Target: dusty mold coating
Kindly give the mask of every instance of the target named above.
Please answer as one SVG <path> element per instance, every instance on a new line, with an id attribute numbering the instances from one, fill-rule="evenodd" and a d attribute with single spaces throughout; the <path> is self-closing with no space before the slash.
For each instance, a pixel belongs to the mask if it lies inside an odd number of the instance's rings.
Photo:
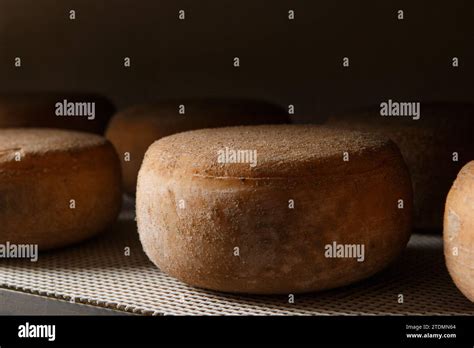
<path id="1" fill-rule="evenodd" d="M 447 197 L 446 202 L 444 220 L 444 251 L 448 270 L 454 282 L 461 292 L 474 303 L 474 160 L 465 165 L 459 173 Z"/>
<path id="2" fill-rule="evenodd" d="M 120 172 L 120 164 L 113 147 L 105 138 L 92 134 L 54 129 L 5 129 L 0 131 L 0 243 L 10 242 L 20 244 L 38 244 L 40 249 L 49 249 L 66 245 L 80 241 L 101 232 L 116 219 L 121 205 Z"/>
<path id="3" fill-rule="evenodd" d="M 227 292 L 273 294 L 283 294 L 321 290 L 342 286 L 367 277 L 386 267 L 404 248 L 409 238 L 412 214 L 412 197 L 411 184 L 406 167 L 396 146 L 389 139 L 364 133 L 336 130 L 315 126 L 256 126 L 198 130 L 175 135 L 158 140 L 148 149 L 139 174 L 137 192 L 137 221 L 141 242 L 148 257 L 165 272 L 194 286 Z M 252 149 L 258 152 L 258 165 L 254 167 L 244 163 L 217 163 L 218 149 L 225 147 Z M 364 244 L 366 253 L 364 263 L 350 258 L 325 258 L 325 246 L 334 242 L 341 244 Z M 399 198 L 405 201 L 403 210 L 396 207 Z M 350 161 L 343 161 L 343 152 L 350 152 Z M 295 208 L 289 210 L 288 199 L 294 200 Z M 179 208 L 178 200 L 186 201 L 185 209 Z M 239 248 L 238 256 L 234 254 L 235 246 Z"/>
<path id="4" fill-rule="evenodd" d="M 231 99 L 213 100 L 188 99 L 188 100 L 176 100 L 164 101 L 152 104 L 134 106 L 117 113 L 112 119 L 107 129 L 106 136 L 116 148 L 122 161 L 123 183 L 125 191 L 134 195 L 136 190 L 138 172 L 145 153 L 149 146 L 156 140 L 180 132 L 204 128 L 222 127 L 240 125 L 274 124 L 289 123 L 290 119 L 286 111 L 278 106 L 265 102 L 260 101 Z"/>

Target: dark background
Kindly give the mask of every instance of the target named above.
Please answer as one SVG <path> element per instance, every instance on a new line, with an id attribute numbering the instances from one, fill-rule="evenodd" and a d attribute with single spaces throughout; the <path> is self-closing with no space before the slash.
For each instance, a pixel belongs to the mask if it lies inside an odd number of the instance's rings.
<path id="1" fill-rule="evenodd" d="M 474 1 L 356 1 L 326 0 L 322 1 L 202 0 L 177 1 L 125 0 L 0 0 L 0 92 L 25 91 L 91 91 L 109 96 L 119 108 L 160 98 L 177 97 L 249 97 L 263 99 L 284 105 L 295 104 L 296 120 L 306 121 L 339 111 L 378 104 L 383 100 L 424 101 L 435 100 L 474 101 Z M 123 68 L 124 56 L 131 56 L 132 68 Z M 342 68 L 342 59 L 345 55 L 350 58 L 350 68 Z M 186 21 L 177 20 L 179 9 L 186 10 Z M 237 55 L 241 60 L 241 68 L 233 68 L 233 59 Z M 14 68 L 15 56 L 22 57 L 21 69 Z M 459 57 L 460 66 L 454 69 L 451 64 L 453 56 Z M 76 9 L 76 21 L 69 20 L 69 9 Z M 399 9 L 404 10 L 405 20 L 399 21 L 396 15 Z M 295 10 L 295 21 L 288 20 L 289 9 Z"/>

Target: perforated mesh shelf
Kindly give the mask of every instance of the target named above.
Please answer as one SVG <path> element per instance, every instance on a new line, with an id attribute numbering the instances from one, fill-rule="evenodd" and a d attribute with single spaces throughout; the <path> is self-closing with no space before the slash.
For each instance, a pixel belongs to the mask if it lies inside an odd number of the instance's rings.
<path id="1" fill-rule="evenodd" d="M 468 301 L 453 284 L 445 268 L 441 237 L 431 235 L 414 235 L 402 257 L 391 267 L 377 276 L 348 287 L 314 294 L 296 295 L 294 304 L 288 303 L 288 296 L 241 296 L 224 294 L 192 288 L 164 274 L 151 263 L 143 252 L 139 242 L 134 221 L 122 217 L 115 226 L 102 236 L 76 246 L 40 254 L 39 262 L 33 263 L 27 260 L 1 260 L 0 265 L 0 287 L 68 301 L 73 297 L 76 302 L 141 314 L 168 315 L 357 315 L 401 315 L 405 314 L 418 315 L 474 315 L 474 304 Z M 124 247 L 130 247 L 131 256 L 124 256 Z M 404 304 L 398 303 L 398 294 L 403 294 Z"/>

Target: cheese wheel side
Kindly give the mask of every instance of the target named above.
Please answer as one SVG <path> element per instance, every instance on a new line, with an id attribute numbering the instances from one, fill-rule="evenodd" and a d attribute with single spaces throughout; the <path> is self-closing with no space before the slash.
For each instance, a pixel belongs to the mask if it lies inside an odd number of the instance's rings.
<path id="1" fill-rule="evenodd" d="M 444 217 L 444 253 L 448 270 L 455 284 L 458 288 L 470 301 L 474 302 L 474 217 L 472 208 L 474 203 L 474 161 L 471 161 L 462 168 L 452 186 L 447 196 Z"/>
<path id="2" fill-rule="evenodd" d="M 327 125 L 347 129 L 377 133 L 391 138 L 398 146 L 408 166 L 412 178 L 415 204 L 415 218 L 414 223 L 416 228 L 428 231 L 441 231 L 443 223 L 443 211 L 446 196 L 456 175 L 462 167 L 469 159 L 474 158 L 474 147 L 472 143 L 472 135 L 474 128 L 474 105 L 459 103 L 421 103 L 420 110 L 420 119 L 414 120 L 410 117 L 381 117 L 379 108 L 362 112 L 335 115 L 329 118 Z"/>
<path id="3" fill-rule="evenodd" d="M 18 244 L 37 244 L 41 250 L 65 246 L 88 238 L 102 231 L 116 219 L 121 206 L 120 165 L 113 146 L 103 138 L 90 134 L 56 130 L 40 129 L 16 130 L 0 130 L 0 224 L 2 228 L 0 234 L 0 241 Z M 11 139 L 16 138 L 16 143 Z"/>
<path id="4" fill-rule="evenodd" d="M 348 172 L 338 149 L 330 161 L 318 165 L 312 174 L 308 175 L 306 163 L 291 163 L 291 171 L 275 169 L 281 158 L 276 155 L 275 162 L 269 163 L 262 159 L 264 174 L 238 176 L 234 166 L 229 176 L 215 175 L 213 171 L 220 171 L 211 163 L 204 169 L 199 159 L 186 165 L 173 163 L 162 151 L 168 152 L 172 136 L 154 143 L 147 152 L 139 174 L 137 196 L 137 221 L 141 242 L 148 257 L 163 271 L 194 286 L 226 292 L 266 294 L 283 294 L 323 290 L 346 285 L 373 275 L 390 264 L 405 247 L 411 233 L 412 205 L 411 182 L 404 162 L 396 146 L 388 140 L 374 147 L 352 152 L 352 168 Z M 350 144 L 352 132 L 341 132 L 346 139 L 341 149 Z M 212 141 L 211 130 L 202 133 L 202 141 Z M 292 135 L 296 139 L 302 127 L 293 126 Z M 338 256 L 339 247 L 352 254 Z M 320 133 L 316 132 L 312 141 L 316 147 Z M 268 132 L 273 132 L 275 128 L 265 127 Z"/>

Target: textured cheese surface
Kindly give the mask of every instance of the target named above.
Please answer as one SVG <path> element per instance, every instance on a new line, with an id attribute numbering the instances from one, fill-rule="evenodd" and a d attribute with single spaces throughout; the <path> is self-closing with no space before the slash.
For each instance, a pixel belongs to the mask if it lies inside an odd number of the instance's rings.
<path id="1" fill-rule="evenodd" d="M 118 113 L 113 117 L 108 127 L 106 136 L 114 145 L 117 150 L 122 161 L 124 187 L 127 192 L 134 194 L 136 189 L 137 175 L 145 153 L 149 146 L 158 139 L 177 133 L 197 129 L 243 125 L 276 124 L 289 123 L 289 117 L 285 110 L 276 105 L 260 101 L 232 99 L 215 100 L 211 99 L 202 100 L 196 99 L 167 101 L 150 104 L 133 106 Z M 180 105 L 184 107 L 182 115 L 179 111 Z M 128 154 L 129 158 L 125 162 L 124 155 Z"/>
<path id="2" fill-rule="evenodd" d="M 115 220 L 121 206 L 120 171 L 120 164 L 112 145 L 105 138 L 92 134 L 50 129 L 2 129 L 0 133 L 0 227 L 0 243 L 10 242 L 15 243 L 38 244 L 40 249 L 47 249 L 71 244 L 90 237 L 102 231 Z"/>
<path id="3" fill-rule="evenodd" d="M 327 124 L 335 127 L 375 133 L 389 137 L 397 144 L 408 166 L 411 175 L 415 197 L 415 226 L 421 229 L 432 230 L 441 230 L 444 205 L 447 194 L 457 174 L 464 164 L 474 158 L 474 146 L 472 140 L 474 132 L 474 105 L 458 103 L 421 103 L 420 120 L 414 120 L 410 117 L 380 116 L 379 109 L 358 112 L 353 114 L 335 115 L 328 120 Z M 458 156 L 457 161 L 453 161 L 454 152 Z"/>
<path id="4" fill-rule="evenodd" d="M 388 138 L 359 132 L 344 131 L 311 125 L 267 125 L 263 126 L 234 127 L 199 130 L 178 134 L 161 139 L 153 144 L 147 154 L 149 163 L 153 163 L 156 170 L 171 174 L 177 170 L 186 170 L 195 175 L 204 175 L 220 177 L 239 177 L 252 178 L 288 176 L 313 176 L 346 172 L 370 170 L 381 164 L 376 160 L 384 157 L 386 161 L 393 154 L 394 146 Z M 227 149 L 236 151 L 243 150 L 256 151 L 258 165 L 253 167 L 246 163 L 218 163 L 219 152 Z M 349 156 L 348 161 L 342 161 L 345 151 Z"/>
<path id="5" fill-rule="evenodd" d="M 448 195 L 446 202 L 444 218 L 444 248 L 447 266 L 450 274 L 454 282 L 465 296 L 474 302 L 474 161 L 471 161 L 462 168 L 457 177 Z"/>
<path id="6" fill-rule="evenodd" d="M 193 286 L 229 292 L 270 294 L 315 291 L 346 285 L 374 274 L 388 265 L 404 248 L 409 238 L 411 228 L 412 200 L 411 184 L 406 167 L 396 146 L 386 138 L 362 133 L 330 129 L 314 126 L 256 126 L 201 130 L 183 133 L 160 139 L 149 148 L 139 173 L 136 200 L 138 231 L 146 254 L 161 270 Z M 217 150 L 227 146 L 240 149 L 256 149 L 258 154 L 257 166 L 251 168 L 248 163 L 217 163 Z M 351 257 L 331 258 L 325 256 L 325 247 L 334 243 L 364 245 L 365 256 L 362 263 Z M 344 161 L 343 151 L 349 152 L 349 161 Z"/>
<path id="7" fill-rule="evenodd" d="M 0 130 L 0 151 L 6 151 L 10 149 L 20 149 L 26 153 L 33 154 L 38 154 L 50 152 L 63 152 L 79 150 L 106 144 L 107 140 L 100 136 L 86 133 L 62 130 L 54 129 L 20 129 L 15 128 Z"/>

